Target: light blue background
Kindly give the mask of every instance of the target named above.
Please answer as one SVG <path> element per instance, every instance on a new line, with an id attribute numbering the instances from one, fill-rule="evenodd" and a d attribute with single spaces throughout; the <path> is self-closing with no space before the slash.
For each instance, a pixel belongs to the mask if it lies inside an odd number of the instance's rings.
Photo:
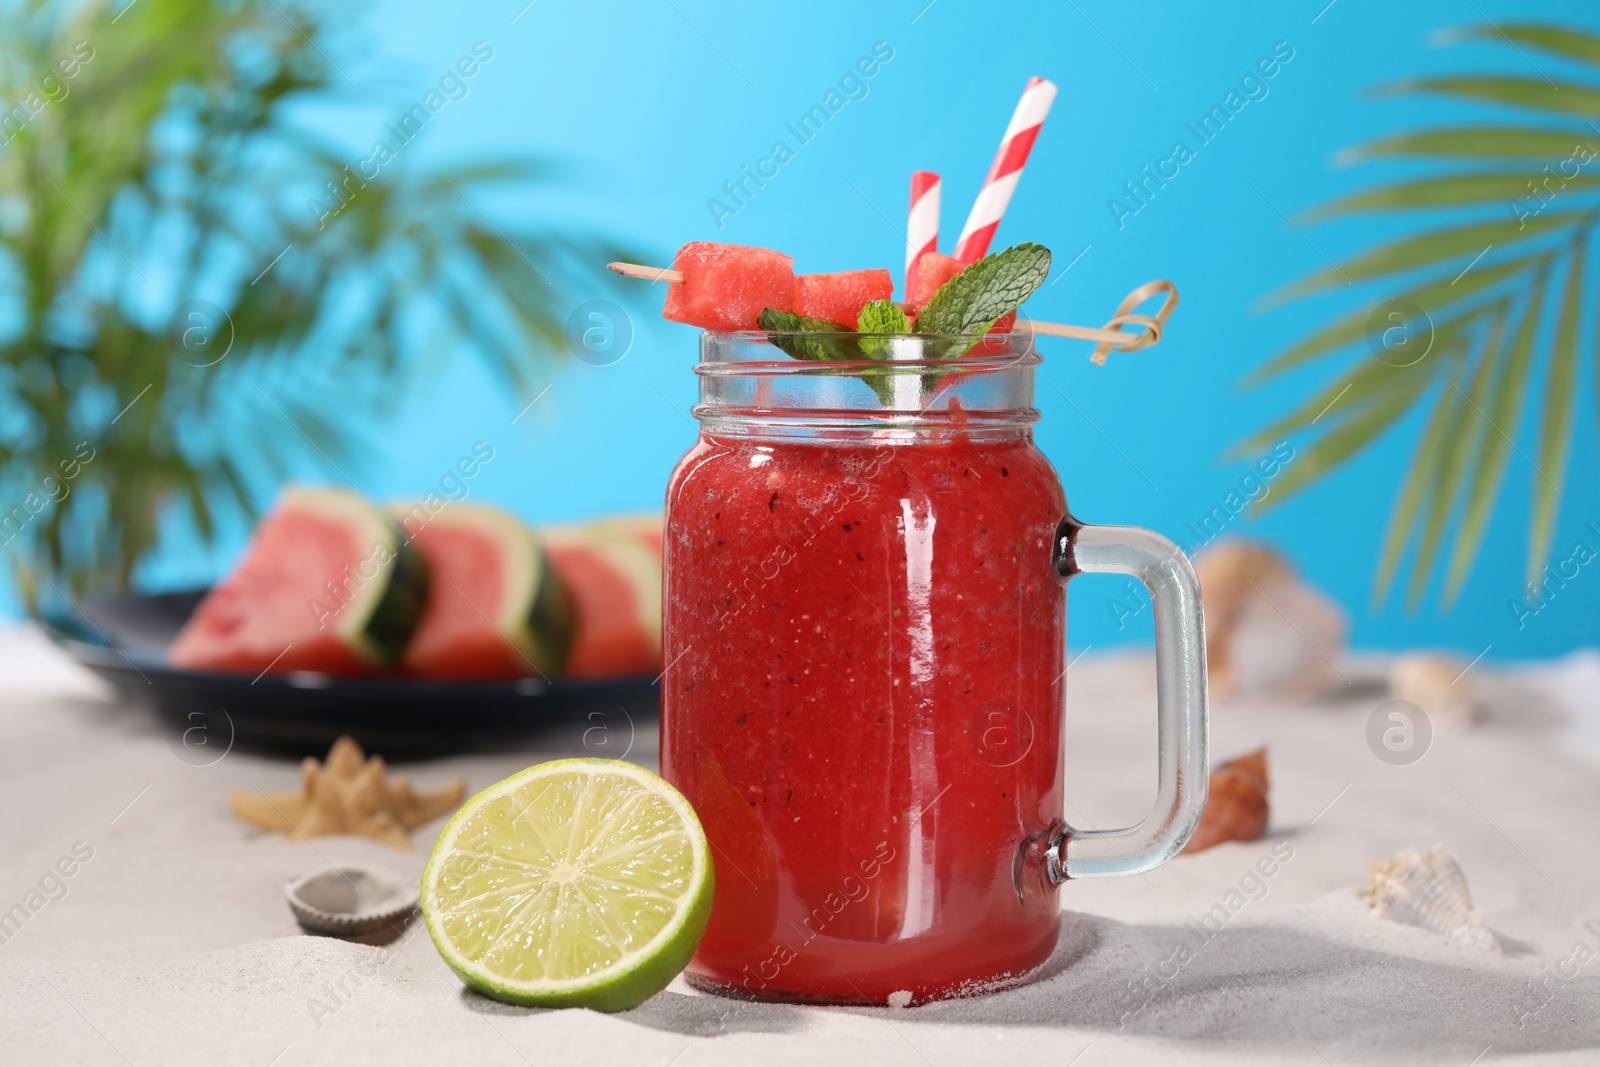
<path id="1" fill-rule="evenodd" d="M 1093 367 L 1082 345 L 1049 343 L 1040 376 L 1038 441 L 1060 470 L 1075 512 L 1084 520 L 1147 525 L 1177 538 L 1235 488 L 1247 465 L 1222 461 L 1223 452 L 1328 380 L 1331 363 L 1247 393 L 1237 386 L 1244 374 L 1359 297 L 1349 291 L 1262 311 L 1263 296 L 1396 230 L 1391 220 L 1293 228 L 1283 219 L 1400 169 L 1334 164 L 1339 150 L 1393 130 L 1495 115 L 1445 101 L 1364 96 L 1372 85 L 1430 72 L 1491 68 L 1522 75 L 1564 69 L 1559 60 L 1488 45 L 1434 46 L 1437 29 L 1495 18 L 1543 18 L 1600 28 L 1593 5 L 1479 0 L 1416 3 L 1310 2 L 1004 4 L 964 0 L 778 5 L 688 0 L 537 0 L 440 4 L 398 0 L 377 6 L 346 33 L 337 60 L 371 105 L 321 115 L 359 157 L 382 125 L 481 39 L 496 56 L 405 154 L 407 167 L 498 149 L 560 153 L 574 168 L 569 184 L 532 202 L 485 205 L 509 218 L 534 211 L 623 240 L 661 264 L 687 239 L 716 239 L 781 248 L 807 272 L 887 265 L 899 276 L 908 174 L 923 167 L 945 176 L 944 243 L 956 234 L 1026 77 L 1041 74 L 1061 90 L 996 242 L 1038 241 L 1054 249 L 1058 268 L 1090 249 L 1026 307 L 1034 318 L 1098 325 L 1133 285 L 1164 275 L 1180 286 L 1184 302 L 1160 347 Z M 660 289 L 617 285 L 598 268 L 572 284 L 573 297 L 623 300 L 637 331 L 630 354 L 608 368 L 569 362 L 551 372 L 548 392 L 512 426 L 528 396 L 506 396 L 463 352 L 406 389 L 395 412 L 359 428 L 371 443 L 350 475 L 377 497 L 419 496 L 477 439 L 492 443 L 497 457 L 473 483 L 473 494 L 540 521 L 659 507 L 668 471 L 693 438 L 695 330 L 659 319 Z M 1313 580 L 1347 606 L 1361 647 L 1440 646 L 1499 659 L 1553 654 L 1600 640 L 1600 567 L 1581 576 L 1520 632 L 1508 607 L 1523 577 L 1531 465 L 1516 453 L 1477 567 L 1452 614 L 1368 606 L 1387 511 L 1419 428 L 1416 416 L 1322 484 L 1238 532 L 1279 542 Z M 1208 110 L 1280 41 L 1296 52 L 1269 87 L 1120 231 L 1106 204 L 1145 163 L 1154 164 Z M 788 133 L 783 125 L 809 109 L 879 40 L 895 50 L 860 100 L 851 102 L 719 232 L 705 202 Z M 1555 542 L 1560 557 L 1600 519 L 1591 338 L 1583 339 L 1586 365 L 1569 484 Z M 143 579 L 163 586 L 213 577 L 242 543 L 242 528 L 208 555 L 179 530 Z M 1147 627 L 1117 628 L 1107 604 L 1118 582 L 1074 588 L 1074 645 L 1149 639 Z M 1518 440 L 1531 455 L 1535 439 L 1526 421 Z"/>

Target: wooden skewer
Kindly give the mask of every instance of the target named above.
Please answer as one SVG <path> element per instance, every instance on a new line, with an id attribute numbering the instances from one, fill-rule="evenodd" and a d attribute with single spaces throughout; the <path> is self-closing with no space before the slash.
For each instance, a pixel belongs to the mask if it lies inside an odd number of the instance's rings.
<path id="1" fill-rule="evenodd" d="M 1153 345 L 1159 341 L 1166 322 L 1178 305 L 1179 295 L 1173 283 L 1164 279 L 1156 279 L 1141 285 L 1127 295 L 1119 305 L 1116 313 L 1104 328 L 1109 332 L 1123 334 L 1122 325 L 1143 326 L 1142 332 L 1133 335 L 1132 343 L 1118 344 L 1102 341 L 1091 356 L 1091 360 L 1098 365 L 1104 364 L 1110 350 L 1132 351 Z M 1157 294 L 1165 298 L 1153 316 L 1132 315 L 1133 310 Z"/>
<path id="2" fill-rule="evenodd" d="M 1127 295 L 1118 307 L 1117 312 L 1101 329 L 1033 320 L 1018 320 L 1018 325 L 1037 335 L 1095 341 L 1099 344 L 1090 358 L 1097 364 L 1103 364 L 1110 350 L 1131 352 L 1152 346 L 1160 341 L 1165 325 L 1178 304 L 1178 291 L 1170 281 L 1159 279 L 1144 284 Z M 655 282 L 681 283 L 685 277 L 681 271 L 622 262 L 607 263 L 608 269 L 623 276 Z M 1134 314 L 1132 310 L 1158 294 L 1164 296 L 1163 303 L 1153 315 Z M 1124 330 L 1124 326 L 1137 327 L 1134 331 Z"/>
<path id="3" fill-rule="evenodd" d="M 665 281 L 673 283 L 681 283 L 684 279 L 683 272 L 675 270 L 621 262 L 612 262 L 607 264 L 608 269 L 623 276 L 651 281 Z"/>
<path id="4" fill-rule="evenodd" d="M 1128 332 L 1109 328 L 1099 329 L 1033 320 L 1018 320 L 1016 325 L 1037 335 L 1097 341 L 1123 351 L 1137 350 L 1156 342 L 1145 339 L 1153 333 L 1159 339 L 1160 328 L 1154 319 L 1144 316 L 1121 316 L 1119 325 L 1123 322 L 1146 327 L 1142 332 Z"/>

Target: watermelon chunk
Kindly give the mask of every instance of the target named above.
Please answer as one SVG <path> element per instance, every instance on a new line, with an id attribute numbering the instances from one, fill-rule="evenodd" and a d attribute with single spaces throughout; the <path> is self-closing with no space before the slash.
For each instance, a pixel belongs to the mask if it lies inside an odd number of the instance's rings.
<path id="1" fill-rule="evenodd" d="M 604 523 L 579 526 L 552 527 L 542 530 L 549 559 L 571 597 L 576 617 L 576 628 L 565 674 L 576 679 L 655 674 L 661 670 L 661 629 L 662 571 L 660 554 L 644 547 L 637 538 Z"/>
<path id="2" fill-rule="evenodd" d="M 794 280 L 793 311 L 798 314 L 844 325 L 852 330 L 856 329 L 861 308 L 869 301 L 890 299 L 893 292 L 893 281 L 889 271 L 884 268 L 841 272 L 797 275 Z"/>
<path id="3" fill-rule="evenodd" d="M 244 673 L 311 671 L 337 675 L 374 673 L 396 662 L 424 611 L 428 581 L 427 560 L 401 536 L 384 512 L 356 494 L 340 490 L 289 487 L 260 524 L 236 567 L 203 599 L 169 648 L 169 661 L 179 668 Z"/>
<path id="4" fill-rule="evenodd" d="M 606 526 L 616 529 L 637 540 L 659 561 L 663 550 L 663 516 L 659 513 L 620 515 L 598 520 L 593 525 Z"/>
<path id="5" fill-rule="evenodd" d="M 963 269 L 964 265 L 953 257 L 935 252 L 922 254 L 907 282 L 906 301 L 909 307 L 919 309 L 926 305 L 933 293 Z"/>
<path id="6" fill-rule="evenodd" d="M 672 268 L 683 273 L 683 282 L 669 283 L 663 313 L 667 319 L 715 331 L 755 330 L 760 312 L 768 307 L 790 312 L 795 291 L 791 257 L 768 249 L 712 242 L 691 242 L 679 248 Z"/>
<path id="7" fill-rule="evenodd" d="M 918 261 L 908 282 L 907 297 L 908 312 L 914 318 L 915 312 L 924 307 L 935 292 L 964 268 L 964 264 L 952 257 L 937 253 L 924 253 Z M 1011 332 L 1018 316 L 1018 311 L 1014 309 L 999 318 L 986 333 L 993 334 L 1005 334 Z"/>
<path id="8" fill-rule="evenodd" d="M 454 503 L 424 523 L 405 523 L 405 508 L 395 508 L 396 519 L 426 559 L 432 573 L 427 606 L 400 662 L 404 671 L 425 677 L 456 679 L 503 679 L 535 674 L 548 678 L 561 672 L 572 641 L 575 621 L 568 597 L 534 533 L 514 516 L 493 507 Z"/>

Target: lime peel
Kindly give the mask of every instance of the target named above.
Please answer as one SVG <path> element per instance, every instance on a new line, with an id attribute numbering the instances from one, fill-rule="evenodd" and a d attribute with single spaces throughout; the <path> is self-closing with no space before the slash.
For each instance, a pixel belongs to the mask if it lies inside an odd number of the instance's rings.
<path id="1" fill-rule="evenodd" d="M 713 866 L 707 840 L 688 800 L 659 776 L 625 761 L 583 758 L 553 761 L 523 770 L 471 797 L 440 834 L 421 879 L 421 908 L 427 929 L 442 957 L 468 986 L 499 1001 L 541 1007 L 586 1007 L 603 1011 L 628 1010 L 662 989 L 688 964 L 708 921 L 713 893 Z"/>

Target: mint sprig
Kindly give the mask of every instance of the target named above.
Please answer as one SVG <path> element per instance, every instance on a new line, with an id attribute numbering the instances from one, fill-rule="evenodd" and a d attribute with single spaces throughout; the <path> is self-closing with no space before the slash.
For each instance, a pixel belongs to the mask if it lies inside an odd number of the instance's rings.
<path id="1" fill-rule="evenodd" d="M 859 343 L 852 339 L 828 335 L 850 333 L 849 328 L 841 324 L 766 307 L 758 317 L 758 327 L 771 332 L 769 340 L 780 349 L 794 358 L 821 362 L 858 361 L 884 358 L 882 353 L 868 350 L 866 337 Z M 890 402 L 889 382 L 881 373 L 871 372 L 856 375 L 870 387 L 886 407 Z"/>
<path id="2" fill-rule="evenodd" d="M 828 334 L 847 334 L 851 332 L 847 326 L 829 321 L 766 307 L 757 318 L 760 329 L 775 333 L 769 339 L 781 350 L 796 358 L 823 361 L 837 361 L 861 358 L 854 350 L 856 346 L 842 338 L 824 336 Z M 825 335 L 810 337 L 805 334 Z"/>
<path id="3" fill-rule="evenodd" d="M 858 332 L 865 334 L 905 334 L 910 332 L 909 320 L 905 312 L 900 306 L 889 300 L 875 300 L 867 303 L 862 307 L 858 317 Z"/>
<path id="4" fill-rule="evenodd" d="M 863 335 L 860 342 L 863 352 L 869 359 L 880 360 L 888 358 L 891 348 L 890 336 L 911 333 L 909 318 L 901 307 L 889 300 L 873 300 L 864 305 L 859 313 L 857 331 Z"/>
<path id="5" fill-rule="evenodd" d="M 853 333 L 842 324 L 771 308 L 763 309 L 757 323 L 775 346 L 794 358 L 822 362 L 889 361 L 893 336 L 913 333 L 973 335 L 984 333 L 1002 317 L 1019 307 L 1048 277 L 1051 258 L 1049 250 L 1037 244 L 1023 243 L 987 256 L 966 267 L 934 293 L 913 324 L 902 307 L 889 300 L 871 300 L 859 311 L 856 337 L 838 336 Z M 897 372 L 887 366 L 883 370 L 823 371 L 819 373 L 853 373 L 866 383 L 886 407 L 892 404 L 892 376 Z M 931 387 L 940 375 L 925 375 L 925 387 Z"/>
<path id="6" fill-rule="evenodd" d="M 974 262 L 950 279 L 934 293 L 920 313 L 915 324 L 916 332 L 926 334 L 982 334 L 1003 316 L 1019 307 L 1048 278 L 1051 256 L 1048 248 L 1032 243 L 1022 243 Z"/>
<path id="7" fill-rule="evenodd" d="M 900 306 L 889 300 L 873 300 L 864 305 L 858 316 L 857 331 L 861 333 L 860 346 L 864 355 L 873 360 L 882 361 L 890 358 L 892 342 L 889 338 L 894 335 L 902 335 L 912 332 L 908 316 Z M 860 376 L 873 390 L 885 407 L 892 406 L 892 370 L 864 372 Z"/>

